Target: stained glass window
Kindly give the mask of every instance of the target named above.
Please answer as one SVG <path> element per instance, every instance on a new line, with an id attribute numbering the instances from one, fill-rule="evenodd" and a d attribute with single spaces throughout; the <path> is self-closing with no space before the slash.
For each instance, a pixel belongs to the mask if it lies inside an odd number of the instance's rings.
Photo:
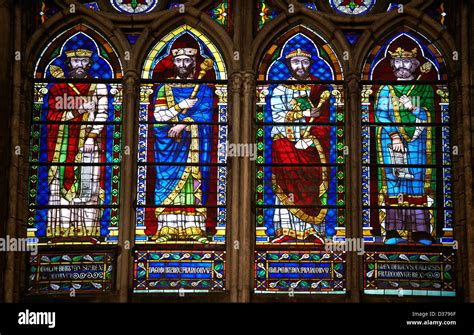
<path id="1" fill-rule="evenodd" d="M 100 8 L 97 2 L 84 2 L 83 5 L 91 9 L 96 11 L 100 11 Z"/>
<path id="2" fill-rule="evenodd" d="M 390 11 L 397 9 L 399 9 L 400 4 L 399 6 L 399 4 L 395 2 L 390 2 L 392 3 L 389 3 L 387 10 L 387 12 Z"/>
<path id="3" fill-rule="evenodd" d="M 358 31 L 344 31 L 344 35 L 351 45 L 355 45 L 359 39 L 360 37 L 360 32 Z"/>
<path id="4" fill-rule="evenodd" d="M 449 91 L 446 80 L 447 76 L 443 59 L 437 47 L 421 35 L 405 28 L 387 40 L 376 46 L 365 65 L 362 95 L 363 221 L 364 238 L 370 251 L 365 258 L 365 293 L 370 294 L 426 295 L 451 296 L 455 294 L 454 278 L 453 227 L 453 206 L 451 190 L 452 168 L 450 141 Z"/>
<path id="5" fill-rule="evenodd" d="M 324 243 L 329 240 L 345 240 L 344 218 L 345 206 L 344 107 L 341 66 L 331 46 L 315 32 L 303 26 L 297 26 L 275 40 L 264 55 L 258 74 L 256 129 L 257 134 L 256 213 L 255 292 L 260 293 L 343 293 L 345 289 L 345 253 L 325 252 Z"/>
<path id="6" fill-rule="evenodd" d="M 330 5 L 336 12 L 348 15 L 362 15 L 368 13 L 374 6 L 377 0 L 330 0 Z"/>
<path id="7" fill-rule="evenodd" d="M 308 2 L 302 2 L 303 5 L 308 8 L 312 10 L 317 10 L 317 7 L 316 2 L 312 2 L 310 1 Z"/>
<path id="8" fill-rule="evenodd" d="M 40 25 L 45 23 L 48 19 L 61 10 L 61 8 L 56 4 L 54 0 L 36 0 L 34 6 L 36 6 L 36 27 L 40 26 Z M 79 2 L 89 8 L 96 11 L 101 11 L 97 2 L 85 1 L 83 0 Z"/>
<path id="9" fill-rule="evenodd" d="M 265 25 L 265 24 L 269 22 L 275 18 L 280 14 L 280 10 L 273 4 L 273 1 L 269 0 L 258 0 L 257 3 L 257 31 L 261 30 Z"/>
<path id="10" fill-rule="evenodd" d="M 111 0 L 111 3 L 116 10 L 125 13 L 132 14 L 136 14 L 147 13 L 153 10 L 158 4 L 159 0 Z"/>
<path id="11" fill-rule="evenodd" d="M 231 5 L 231 1 L 229 0 L 217 0 L 219 1 L 214 1 L 214 3 L 212 7 L 209 12 L 210 16 L 218 23 L 224 27 L 225 27 L 227 31 L 230 31 L 231 23 L 231 11 L 230 9 Z"/>
<path id="12" fill-rule="evenodd" d="M 36 25 L 37 27 L 44 23 L 52 16 L 60 10 L 56 4 L 51 0 L 42 0 L 36 2 Z"/>
<path id="13" fill-rule="evenodd" d="M 130 44 L 131 45 L 133 46 L 137 41 L 139 37 L 139 36 L 140 35 L 136 34 L 131 33 L 126 35 L 128 40 Z"/>
<path id="14" fill-rule="evenodd" d="M 36 65 L 34 84 L 34 97 L 30 137 L 29 204 L 28 235 L 30 243 L 41 245 L 77 245 L 116 244 L 118 240 L 122 106 L 122 67 L 113 48 L 102 35 L 86 25 L 78 25 L 55 37 L 43 51 Z M 51 292 L 63 292 L 63 286 L 51 283 Z M 74 281 L 68 281 L 64 283 L 69 288 Z M 80 291 L 82 286 L 77 283 L 76 288 Z"/>
<path id="15" fill-rule="evenodd" d="M 179 290 L 198 292 L 224 291 L 226 204 L 227 145 L 227 72 L 222 56 L 214 43 L 203 34 L 190 26 L 185 25 L 177 28 L 164 37 L 152 48 L 145 61 L 142 76 L 139 118 L 139 139 L 136 243 L 139 247 L 135 254 L 134 285 L 135 292 L 167 292 Z"/>
<path id="16" fill-rule="evenodd" d="M 318 7 L 315 6 L 317 5 L 313 2 L 307 2 L 309 3 L 304 3 L 304 6 L 309 8 L 310 9 L 314 10 L 318 10 Z"/>
<path id="17" fill-rule="evenodd" d="M 432 2 L 431 6 L 426 9 L 428 15 L 429 15 L 434 19 L 440 23 L 446 28 L 446 20 L 448 13 L 447 13 L 445 1 L 439 0 Z"/>
<path id="18" fill-rule="evenodd" d="M 168 5 L 167 9 L 170 9 L 178 7 L 182 5 L 182 3 L 181 2 L 173 1 Z"/>

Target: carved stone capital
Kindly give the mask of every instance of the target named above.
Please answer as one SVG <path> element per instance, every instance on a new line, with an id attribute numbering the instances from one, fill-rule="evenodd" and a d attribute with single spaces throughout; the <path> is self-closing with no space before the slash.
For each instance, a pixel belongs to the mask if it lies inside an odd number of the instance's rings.
<path id="1" fill-rule="evenodd" d="M 235 73 L 231 74 L 229 82 L 231 90 L 232 90 L 233 94 L 240 93 L 242 85 L 242 74 L 237 72 Z"/>
<path id="2" fill-rule="evenodd" d="M 136 90 L 138 83 L 139 78 L 137 73 L 134 71 L 129 71 L 125 74 L 124 79 L 124 94 L 127 95 L 136 94 Z"/>
<path id="3" fill-rule="evenodd" d="M 352 94 L 359 95 L 360 93 L 360 77 L 359 79 L 356 75 L 352 75 L 347 78 L 347 85 L 349 94 L 352 95 Z"/>
<path id="4" fill-rule="evenodd" d="M 243 84 L 244 94 L 246 95 L 253 94 L 251 95 L 255 94 L 256 85 L 256 81 L 255 76 L 253 73 L 248 73 L 248 72 L 243 74 Z"/>

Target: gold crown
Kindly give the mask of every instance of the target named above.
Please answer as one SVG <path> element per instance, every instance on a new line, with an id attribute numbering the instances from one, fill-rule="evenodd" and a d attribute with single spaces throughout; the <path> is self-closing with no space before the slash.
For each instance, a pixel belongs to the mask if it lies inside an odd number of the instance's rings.
<path id="1" fill-rule="evenodd" d="M 184 55 L 187 56 L 195 56 L 197 53 L 197 49 L 191 48 L 177 48 L 179 49 L 175 49 L 171 50 L 173 56 L 175 57 Z"/>
<path id="2" fill-rule="evenodd" d="M 393 58 L 416 58 L 417 56 L 417 52 L 418 52 L 417 48 L 414 48 L 411 52 L 407 51 L 406 52 L 403 48 L 399 47 L 395 52 L 392 52 L 388 51 L 392 57 Z"/>
<path id="3" fill-rule="evenodd" d="M 307 52 L 302 50 L 302 49 L 299 48 L 295 50 L 290 52 L 286 57 L 286 59 L 289 59 L 295 57 L 304 57 L 311 58 L 311 54 L 310 54 Z"/>
<path id="4" fill-rule="evenodd" d="M 92 51 L 84 49 L 79 49 L 75 50 L 65 51 L 67 57 L 69 58 L 74 57 L 89 57 L 89 59 L 92 55 Z"/>

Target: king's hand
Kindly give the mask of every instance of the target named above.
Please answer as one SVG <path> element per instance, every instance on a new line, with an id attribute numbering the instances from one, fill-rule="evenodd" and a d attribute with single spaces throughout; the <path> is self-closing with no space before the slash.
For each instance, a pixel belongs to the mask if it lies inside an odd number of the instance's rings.
<path id="1" fill-rule="evenodd" d="M 193 108 L 196 104 L 198 99 L 186 99 L 182 101 L 178 104 L 178 107 L 182 110 L 189 109 Z"/>
<path id="2" fill-rule="evenodd" d="M 84 149 L 84 153 L 90 153 L 94 152 L 95 143 L 94 138 L 87 138 L 87 140 L 85 142 Z"/>
<path id="3" fill-rule="evenodd" d="M 187 126 L 188 125 L 176 125 L 169 130 L 168 135 L 169 137 L 174 138 L 178 138 L 180 134 Z"/>
<path id="4" fill-rule="evenodd" d="M 414 107 L 411 100 L 408 96 L 404 95 L 402 96 L 401 96 L 399 100 L 402 105 L 407 109 L 411 111 L 415 108 Z"/>
<path id="5" fill-rule="evenodd" d="M 311 108 L 310 113 L 310 117 L 314 118 L 318 118 L 321 114 L 321 110 L 318 108 Z"/>
<path id="6" fill-rule="evenodd" d="M 96 103 L 93 101 L 89 101 L 84 103 L 78 108 L 78 111 L 80 114 L 89 113 L 95 110 L 96 106 Z"/>
<path id="7" fill-rule="evenodd" d="M 398 152 L 405 153 L 406 151 L 406 149 L 399 135 L 397 134 L 393 134 L 391 137 L 392 141 L 392 145 L 393 151 Z"/>

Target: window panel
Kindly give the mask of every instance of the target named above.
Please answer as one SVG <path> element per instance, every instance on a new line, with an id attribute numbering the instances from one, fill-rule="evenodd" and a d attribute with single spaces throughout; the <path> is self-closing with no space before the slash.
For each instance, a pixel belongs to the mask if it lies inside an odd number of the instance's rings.
<path id="1" fill-rule="evenodd" d="M 363 222 L 364 238 L 370 253 L 365 257 L 365 293 L 370 294 L 395 294 L 451 296 L 456 295 L 453 277 L 454 254 L 451 247 L 454 242 L 453 232 L 452 173 L 451 166 L 449 92 L 448 86 L 442 81 L 446 76 L 442 58 L 433 44 L 417 34 L 404 30 L 376 48 L 365 67 L 366 80 L 362 88 L 362 142 Z"/>
<path id="2" fill-rule="evenodd" d="M 102 249 L 118 243 L 120 192 L 120 167 L 122 156 L 122 84 L 118 81 L 122 76 L 122 69 L 114 49 L 99 33 L 85 25 L 78 25 L 60 34 L 47 45 L 37 63 L 35 76 L 30 137 L 28 199 L 28 239 L 30 244 L 40 245 L 40 254 L 31 256 L 29 294 L 69 294 L 68 289 L 75 289 L 78 294 L 111 291 L 115 271 L 114 262 L 115 254 Z M 80 258 L 69 249 L 80 245 L 84 252 Z M 96 254 L 93 266 L 83 266 L 82 262 L 86 260 Z M 108 278 L 96 276 L 101 271 Z M 97 244 L 105 245 L 101 250 Z M 47 244 L 49 251 L 43 250 Z M 48 251 L 55 255 L 49 256 Z"/>
<path id="3" fill-rule="evenodd" d="M 141 85 L 139 120 L 138 190 L 137 203 L 136 242 L 140 250 L 135 253 L 135 292 L 168 292 L 179 290 L 198 292 L 223 291 L 225 276 L 226 188 L 228 140 L 227 109 L 227 93 L 226 72 L 222 58 L 216 47 L 202 34 L 187 25 L 175 29 L 156 44 L 146 59 L 143 74 L 146 83 Z M 145 265 L 153 266 L 153 271 L 141 272 Z M 163 257 L 164 253 L 173 256 L 169 259 Z M 163 261 L 149 263 L 157 258 Z M 218 276 L 212 276 L 213 271 L 217 271 Z M 176 251 L 171 253 L 170 246 Z"/>
<path id="4" fill-rule="evenodd" d="M 255 293 L 287 293 L 291 291 L 304 294 L 317 293 L 345 293 L 345 254 L 341 252 L 326 252 L 323 245 L 329 241 L 345 241 L 345 155 L 344 132 L 344 100 L 343 87 L 335 79 L 342 79 L 342 71 L 332 50 L 317 34 L 305 27 L 299 26 L 277 39 L 264 56 L 259 72 L 259 81 L 257 87 L 257 109 L 256 126 L 257 144 L 256 199 L 257 203 L 256 217 Z"/>

